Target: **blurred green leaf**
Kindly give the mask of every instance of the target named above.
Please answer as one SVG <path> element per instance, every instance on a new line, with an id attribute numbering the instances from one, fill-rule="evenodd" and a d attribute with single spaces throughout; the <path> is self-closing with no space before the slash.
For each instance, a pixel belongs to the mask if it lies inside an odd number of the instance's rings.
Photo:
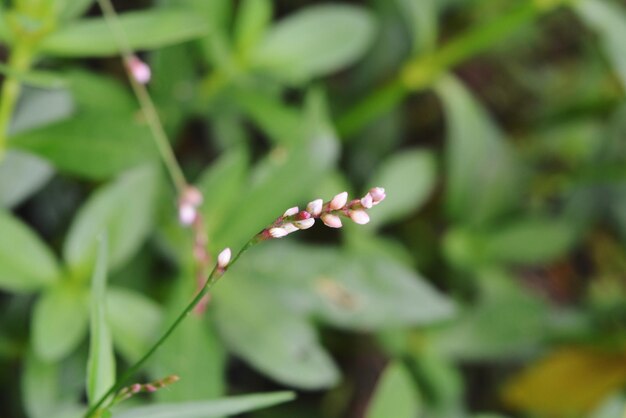
<path id="1" fill-rule="evenodd" d="M 374 38 L 376 27 L 374 20 L 368 11 L 360 7 L 344 4 L 327 4 L 310 6 L 283 19 L 268 30 L 266 35 L 256 49 L 253 58 L 254 64 L 292 82 L 301 82 L 313 77 L 320 76 L 336 71 L 353 63 L 364 54 Z"/>
<path id="2" fill-rule="evenodd" d="M 89 178 L 100 179 L 107 178 L 129 168 L 156 158 L 156 150 L 151 141 L 150 134 L 146 126 L 135 121 L 131 115 L 111 114 L 103 114 L 99 112 L 85 112 L 71 119 L 16 135 L 12 137 L 11 145 L 16 148 L 31 152 L 50 161 L 57 169 Z"/>
<path id="3" fill-rule="evenodd" d="M 482 295 L 479 300 L 460 314 L 457 321 L 434 332 L 434 343 L 437 351 L 457 359 L 469 361 L 478 361 L 488 359 L 514 359 L 534 351 L 545 337 L 548 328 L 546 304 L 540 299 L 529 294 L 516 283 L 514 278 L 498 271 L 481 272 Z"/>
<path id="4" fill-rule="evenodd" d="M 209 29 L 208 22 L 192 11 L 172 8 L 173 9 L 157 9 L 129 12 L 119 15 L 119 21 L 122 26 L 131 49 L 153 49 L 197 38 L 207 34 Z M 39 51 L 44 54 L 59 56 L 76 57 L 99 56 L 111 56 L 120 53 L 120 47 L 103 18 L 88 18 L 64 25 L 55 32 L 43 39 L 39 46 Z"/>
<path id="5" fill-rule="evenodd" d="M 266 375 L 282 383 L 305 389 L 318 389 L 332 386 L 338 380 L 338 372 L 329 355 L 319 344 L 313 328 L 304 317 L 293 313 L 276 303 L 267 288 L 252 280 L 247 280 L 233 270 L 229 275 L 229 280 L 220 283 L 220 290 L 215 299 L 216 317 L 219 331 L 231 350 Z"/>
<path id="6" fill-rule="evenodd" d="M 459 81 L 451 77 L 444 77 L 437 83 L 437 90 L 443 102 L 447 123 L 447 177 L 446 205 L 450 216 L 456 220 L 473 224 L 483 223 L 500 215 L 519 202 L 519 187 L 520 168 L 513 152 L 499 128 L 494 124 L 486 112 Z"/>
<path id="7" fill-rule="evenodd" d="M 623 395 L 619 394 L 611 397 L 600 405 L 597 409 L 593 411 L 589 418 L 612 418 L 622 416 L 626 413 L 626 400 Z"/>
<path id="8" fill-rule="evenodd" d="M 233 203 L 237 201 L 239 194 L 243 192 L 243 188 L 248 174 L 248 159 L 247 151 L 243 148 L 238 148 L 227 152 L 205 170 L 200 177 L 197 183 L 197 186 L 205 198 L 201 207 L 201 212 L 203 215 L 209 236 L 224 223 L 229 214 Z"/>
<path id="9" fill-rule="evenodd" d="M 290 106 L 287 106 L 277 99 L 266 94 L 247 89 L 240 89 L 235 94 L 235 99 L 237 103 L 260 129 L 264 132 L 275 145 L 292 146 L 300 144 L 306 139 L 302 131 L 302 116 L 300 111 Z"/>
<path id="10" fill-rule="evenodd" d="M 438 2 L 435 0 L 395 0 L 405 21 L 406 26 L 410 32 L 412 43 L 412 50 L 413 54 L 420 54 L 432 51 L 436 45 L 438 34 Z"/>
<path id="11" fill-rule="evenodd" d="M 212 321 L 207 321 L 206 315 L 195 313 L 186 318 L 157 352 L 150 368 L 152 375 L 157 376 L 165 376 L 174 372 L 182 378 L 168 390 L 160 391 L 155 394 L 159 402 L 175 402 L 214 399 L 224 395 L 225 389 L 225 373 L 226 361 L 225 350 L 216 335 Z M 175 286 L 172 297 L 167 301 L 167 315 L 162 328 L 171 324 L 180 313 L 181 307 L 188 303 L 190 297 L 197 289 L 195 281 L 190 275 L 180 277 Z"/>
<path id="12" fill-rule="evenodd" d="M 94 193 L 79 211 L 74 220 L 64 244 L 63 251 L 64 258 L 75 274 L 82 276 L 86 274 L 96 255 L 97 236 L 104 232 L 107 234 L 109 247 L 109 269 L 112 270 L 124 264 L 138 249 L 144 241 L 152 228 L 153 216 L 153 206 L 156 196 L 158 184 L 158 170 L 153 166 L 143 166 L 127 172 L 114 181 L 102 187 Z"/>
<path id="13" fill-rule="evenodd" d="M 14 135 L 26 131 L 37 128 L 41 128 L 52 123 L 67 119 L 75 112 L 75 105 L 74 100 L 70 92 L 66 89 L 62 89 L 44 90 L 23 85 L 20 103 L 12 117 L 9 134 L 10 138 Z"/>
<path id="14" fill-rule="evenodd" d="M 63 77 L 51 71 L 37 70 L 31 70 L 22 73 L 14 71 L 6 65 L 0 63 L 0 74 L 12 76 L 24 84 L 36 87 L 51 89 L 65 87 L 67 83 Z"/>
<path id="15" fill-rule="evenodd" d="M 245 412 L 268 407 L 294 399 L 294 394 L 291 392 L 276 392 L 268 393 L 239 396 L 200 402 L 190 402 L 147 406 L 134 408 L 113 414 L 114 418 L 215 418 L 240 414 Z"/>
<path id="16" fill-rule="evenodd" d="M 371 179 L 371 186 L 385 187 L 387 197 L 382 205 L 378 205 L 370 210 L 371 225 L 378 226 L 390 221 L 401 219 L 417 210 L 426 200 L 430 195 L 435 185 L 436 177 L 436 162 L 433 154 L 427 151 L 415 150 L 409 150 L 390 157 L 382 163 L 376 174 Z"/>
<path id="17" fill-rule="evenodd" d="M 47 362 L 40 360 L 34 353 L 30 352 L 25 357 L 24 369 L 21 381 L 22 396 L 24 407 L 30 418 L 46 418 L 50 417 L 50 412 L 56 410 L 59 395 L 58 366 L 55 362 Z"/>
<path id="18" fill-rule="evenodd" d="M 289 149 L 280 148 L 271 153 L 256 166 L 249 184 L 243 190 L 234 206 L 229 212 L 228 216 L 215 232 L 213 239 L 220 247 L 229 246 L 235 248 L 242 246 L 254 234 L 278 217 L 288 208 L 307 199 L 311 199 L 310 190 L 315 187 L 334 164 L 338 153 L 337 139 L 327 119 L 324 100 L 318 94 L 312 93 L 308 96 L 307 108 L 302 123 L 302 134 L 306 139 L 300 146 Z"/>
<path id="19" fill-rule="evenodd" d="M 549 262 L 560 256 L 564 255 L 576 242 L 577 234 L 576 227 L 567 221 L 560 219 L 536 218 L 519 219 L 504 225 L 486 235 L 483 248 L 485 259 L 492 262 L 499 262 L 523 264 L 539 264 Z"/>
<path id="20" fill-rule="evenodd" d="M 107 278 L 107 249 L 108 245 L 106 235 L 100 235 L 98 245 L 98 253 L 93 272 L 91 287 L 90 310 L 90 331 L 89 354 L 87 364 L 87 396 L 90 407 L 115 383 L 115 361 L 111 336 L 107 320 L 106 282 Z"/>
<path id="21" fill-rule="evenodd" d="M 61 19 L 68 20 L 76 18 L 84 14 L 95 2 L 95 0 L 54 0 L 57 5 L 56 9 L 60 11 L 59 15 Z"/>
<path id="22" fill-rule="evenodd" d="M 83 289 L 79 289 L 67 282 L 62 282 L 54 287 L 47 290 L 35 304 L 32 320 L 32 339 L 34 352 L 42 359 L 46 361 L 57 361 L 67 356 L 83 339 L 87 331 L 88 321 L 88 295 Z"/>
<path id="23" fill-rule="evenodd" d="M 9 150 L 2 161 L 0 161 L 0 207 L 10 208 L 18 205 L 37 191 L 44 186 L 53 174 L 53 169 L 48 163 L 37 157 L 23 152 L 13 150 Z"/>
<path id="24" fill-rule="evenodd" d="M 3 3 L 0 3 L 0 41 L 6 42 L 10 40 L 9 28 L 5 18 L 6 14 L 5 7 Z"/>
<path id="25" fill-rule="evenodd" d="M 366 418 L 414 418 L 418 416 L 420 411 L 420 403 L 417 390 L 413 382 L 410 374 L 402 364 L 398 362 L 391 362 L 385 369 L 378 381 L 373 397 L 370 401 L 366 415 Z"/>
<path id="26" fill-rule="evenodd" d="M 612 3 L 607 1 L 593 0 L 582 0 L 573 3 L 575 9 L 578 13 L 581 19 L 597 32 L 600 42 L 612 65 L 614 70 L 619 78 L 625 91 L 626 91 L 626 45 L 623 40 L 626 39 L 626 10 L 617 3 Z"/>
<path id="27" fill-rule="evenodd" d="M 147 350 L 158 335 L 162 322 L 162 309 L 158 304 L 145 296 L 132 290 L 116 287 L 112 287 L 107 290 L 106 303 L 107 322 L 110 328 L 114 344 L 129 362 L 137 361 Z"/>
<path id="28" fill-rule="evenodd" d="M 272 18 L 273 6 L 271 0 L 245 0 L 240 3 L 237 14 L 234 31 L 234 39 L 235 49 L 240 56 L 246 59 L 249 53 L 263 37 L 264 33 Z"/>
<path id="29" fill-rule="evenodd" d="M 28 226 L 10 214 L 0 209 L 0 289 L 14 291 L 33 291 L 53 284 L 59 278 L 60 272 L 57 262 L 53 254 Z"/>

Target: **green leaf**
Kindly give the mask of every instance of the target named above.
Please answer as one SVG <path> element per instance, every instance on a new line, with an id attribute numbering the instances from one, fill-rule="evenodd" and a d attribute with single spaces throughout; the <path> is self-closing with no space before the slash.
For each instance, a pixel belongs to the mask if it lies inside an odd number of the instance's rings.
<path id="1" fill-rule="evenodd" d="M 134 50 L 141 49 L 154 49 L 194 39 L 207 34 L 209 28 L 207 22 L 192 11 L 172 8 L 173 9 L 154 9 L 143 11 L 128 12 L 119 16 L 119 21 L 125 33 L 130 48 Z M 39 50 L 42 54 L 71 57 L 104 56 L 111 56 L 120 53 L 120 46 L 111 32 L 104 18 L 88 18 L 61 26 L 59 30 L 44 38 L 39 45 Z"/>
<path id="2" fill-rule="evenodd" d="M 129 362 L 137 361 L 147 350 L 157 337 L 163 320 L 161 307 L 155 302 L 143 295 L 134 291 L 118 287 L 112 287 L 107 290 L 106 303 L 107 319 L 115 345 Z"/>
<path id="3" fill-rule="evenodd" d="M 158 376 L 166 376 L 174 371 L 182 378 L 167 390 L 159 391 L 155 394 L 159 402 L 175 402 L 213 399 L 223 396 L 225 387 L 225 371 L 226 361 L 225 350 L 216 335 L 212 321 L 208 321 L 206 315 L 192 314 L 184 320 L 163 345 L 155 355 L 150 368 L 151 375 Z M 192 275 L 180 277 L 177 281 L 172 296 L 167 305 L 167 316 L 163 324 L 168 327 L 180 313 L 180 308 L 188 303 L 190 295 L 194 293 L 197 285 Z"/>
<path id="4" fill-rule="evenodd" d="M 95 0 L 54 0 L 57 4 L 57 8 L 60 12 L 59 17 L 64 20 L 68 20 L 76 18 L 84 14 L 95 2 Z"/>
<path id="5" fill-rule="evenodd" d="M 26 72 L 18 72 L 6 65 L 0 63 L 0 74 L 9 75 L 17 79 L 23 84 L 41 88 L 52 89 L 65 87 L 67 83 L 64 78 L 54 72 L 41 70 L 30 70 Z"/>
<path id="6" fill-rule="evenodd" d="M 0 164 L 0 207 L 10 208 L 19 204 L 41 189 L 53 174 L 53 169 L 48 163 L 37 157 L 19 151 L 9 150 Z"/>
<path id="7" fill-rule="evenodd" d="M 25 363 L 21 381 L 22 397 L 24 406 L 30 418 L 46 418 L 50 416 L 50 412 L 54 410 L 57 406 L 59 395 L 58 366 L 55 362 L 45 362 L 40 359 L 33 353 L 29 352 L 25 359 Z"/>
<path id="8" fill-rule="evenodd" d="M 146 125 L 136 121 L 132 114 L 104 113 L 86 111 L 74 118 L 16 135 L 11 138 L 11 146 L 23 150 L 33 153 L 49 161 L 59 170 L 94 179 L 102 179 L 110 177 L 124 170 L 156 158 L 156 150 L 151 140 L 150 133 Z"/>
<path id="9" fill-rule="evenodd" d="M 271 21 L 273 8 L 272 2 L 268 0 L 245 0 L 240 3 L 237 15 L 237 19 L 235 23 L 234 36 L 235 49 L 240 56 L 246 59 L 249 53 L 256 45 L 263 35 L 268 25 Z"/>
<path id="10" fill-rule="evenodd" d="M 197 182 L 197 186 L 205 198 L 202 204 L 201 209 L 209 236 L 212 236 L 214 231 L 223 225 L 231 210 L 232 205 L 236 202 L 240 193 L 242 193 L 248 173 L 248 159 L 247 151 L 242 147 L 226 153 L 204 171 Z"/>
<path id="11" fill-rule="evenodd" d="M 1 2 L 0 5 L 0 41 L 5 42 L 9 41 L 11 37 L 10 34 L 8 25 L 5 17 L 6 15 L 5 7 Z"/>
<path id="12" fill-rule="evenodd" d="M 268 407 L 294 399 L 294 394 L 291 392 L 273 392 L 275 393 L 255 394 L 251 395 L 237 396 L 209 401 L 154 405 L 134 408 L 114 414 L 114 418 L 214 418 L 235 415 L 250 411 Z"/>
<path id="13" fill-rule="evenodd" d="M 417 391 L 409 373 L 401 363 L 394 362 L 387 366 L 380 379 L 375 390 L 374 396 L 369 406 L 366 414 L 366 418 L 414 418 L 418 416 L 420 408 L 420 403 Z"/>
<path id="14" fill-rule="evenodd" d="M 379 253 L 353 253 L 330 247 L 328 248 L 276 242 L 252 250 L 238 263 L 251 269 L 246 275 L 252 280 L 267 283 L 272 295 L 288 305 L 295 311 L 308 314 L 339 327 L 360 330 L 370 330 L 430 323 L 447 319 L 454 313 L 454 305 L 434 289 L 418 275 L 394 259 Z"/>
<path id="15" fill-rule="evenodd" d="M 252 234 L 256 233 L 283 213 L 285 209 L 305 200 L 311 199 L 310 192 L 329 171 L 336 161 L 338 151 L 337 140 L 327 120 L 324 100 L 318 95 L 312 94 L 308 96 L 307 108 L 302 123 L 302 134 L 306 139 L 300 146 L 288 149 L 280 149 L 270 154 L 256 166 L 252 180 L 238 197 L 239 199 L 215 233 L 213 239 L 220 249 L 226 246 L 238 248 L 250 239 Z"/>
<path id="16" fill-rule="evenodd" d="M 456 220 L 474 224 L 483 223 L 500 215 L 511 208 L 519 199 L 519 167 L 514 155 L 502 132 L 492 121 L 484 109 L 457 80 L 451 77 L 443 77 L 436 87 L 443 103 L 447 120 L 447 179 L 446 202 L 449 215 Z"/>
<path id="17" fill-rule="evenodd" d="M 582 0 L 573 3 L 574 7 L 581 19 L 587 23 L 591 28 L 597 32 L 600 42 L 624 88 L 626 91 L 626 45 L 623 43 L 626 38 L 626 10 L 617 3 L 595 0 Z"/>
<path id="18" fill-rule="evenodd" d="M 55 257 L 35 233 L 19 220 L 0 208 L 0 288 L 9 291 L 33 291 L 55 283 L 59 277 L 60 273 Z"/>
<path id="19" fill-rule="evenodd" d="M 87 395 L 89 406 L 93 406 L 96 402 L 115 382 L 115 361 L 112 342 L 109 327 L 107 321 L 106 304 L 107 256 L 107 242 L 106 235 L 101 235 L 99 239 L 97 257 L 92 278 L 90 309 L 90 333 L 89 354 L 87 364 Z"/>
<path id="20" fill-rule="evenodd" d="M 243 278 L 239 270 L 229 271 L 229 280 L 220 283 L 220 292 L 215 295 L 216 317 L 218 328 L 224 340 L 232 351 L 264 374 L 282 383 L 305 389 L 318 389 L 332 386 L 337 382 L 338 372 L 329 355 L 318 342 L 313 328 L 304 317 L 293 313 L 274 301 L 268 288 L 252 280 Z"/>
<path id="21" fill-rule="evenodd" d="M 67 119 L 75 112 L 75 103 L 70 91 L 64 89 L 44 90 L 23 86 L 20 98 L 20 105 L 12 116 L 9 134 L 10 139 L 16 134 L 36 128 L 41 128 L 52 123 Z M 9 146 L 13 145 L 9 141 Z"/>
<path id="22" fill-rule="evenodd" d="M 46 291 L 35 305 L 32 321 L 32 338 L 34 351 L 40 358 L 46 361 L 57 361 L 67 356 L 83 339 L 87 331 L 88 320 L 87 295 L 82 289 L 77 289 L 67 282 L 63 282 Z"/>
<path id="23" fill-rule="evenodd" d="M 435 185 L 436 177 L 436 165 L 434 155 L 429 152 L 417 150 L 410 150 L 391 157 L 384 161 L 378 171 L 371 180 L 371 185 L 385 188 L 387 197 L 385 199 L 384 204 L 378 205 L 370 211 L 371 224 L 377 226 L 390 221 L 397 220 L 414 212 L 423 204 L 430 195 Z"/>
<path id="24" fill-rule="evenodd" d="M 544 218 L 530 218 L 515 221 L 501 227 L 487 235 L 484 239 L 484 256 L 487 261 L 523 264 L 540 264 L 545 263 L 565 254 L 575 243 L 578 235 L 575 226 L 563 220 Z"/>
<path id="25" fill-rule="evenodd" d="M 376 27 L 375 23 L 369 12 L 360 7 L 344 4 L 312 5 L 285 18 L 268 30 L 265 37 L 255 50 L 253 62 L 257 67 L 265 69 L 291 82 L 302 82 L 310 78 L 331 73 L 352 64 L 362 56 L 373 41 Z"/>
<path id="26" fill-rule="evenodd" d="M 436 0 L 395 0 L 405 21 L 407 27 L 411 33 L 413 54 L 421 54 L 432 51 L 436 46 L 438 34 L 438 5 Z"/>
<path id="27" fill-rule="evenodd" d="M 547 307 L 542 300 L 529 294 L 516 283 L 515 279 L 501 272 L 494 271 L 481 273 L 482 294 L 477 302 L 459 315 L 459 319 L 448 326 L 437 330 L 434 334 L 435 350 L 446 356 L 465 361 L 495 360 L 520 358 L 536 350 L 542 340 L 546 336 L 547 326 Z"/>
<path id="28" fill-rule="evenodd" d="M 158 172 L 154 166 L 143 166 L 126 173 L 113 182 L 102 187 L 95 193 L 90 198 L 79 211 L 71 226 L 63 248 L 64 258 L 74 273 L 84 277 L 88 272 L 95 258 L 97 238 L 101 233 L 106 232 L 109 246 L 109 270 L 114 269 L 124 264 L 139 248 L 151 230 L 153 219 L 153 208 L 158 185 Z"/>
<path id="29" fill-rule="evenodd" d="M 302 143 L 305 138 L 302 131 L 302 115 L 300 111 L 283 103 L 278 99 L 254 90 L 246 89 L 248 90 L 239 90 L 235 93 L 234 97 L 238 104 L 252 121 L 272 140 L 275 145 L 292 146 Z"/>

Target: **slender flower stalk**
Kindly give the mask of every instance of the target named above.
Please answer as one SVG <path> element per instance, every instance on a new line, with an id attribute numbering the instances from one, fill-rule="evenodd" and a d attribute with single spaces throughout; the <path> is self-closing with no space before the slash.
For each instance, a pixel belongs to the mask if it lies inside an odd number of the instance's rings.
<path id="1" fill-rule="evenodd" d="M 319 198 L 311 202 L 306 207 L 312 211 L 301 211 L 296 207 L 289 208 L 285 213 L 250 239 L 233 258 L 230 248 L 226 248 L 218 255 L 216 264 L 206 280 L 195 296 L 164 333 L 145 354 L 118 379 L 96 403 L 87 410 L 84 418 L 94 418 L 130 392 L 142 390 L 150 391 L 156 385 L 139 387 L 132 385 L 129 389 L 124 386 L 170 336 L 180 324 L 202 301 L 215 284 L 246 250 L 260 242 L 271 239 L 281 238 L 293 232 L 312 227 L 316 219 L 321 218 L 325 224 L 327 219 L 332 219 L 336 218 L 341 226 L 340 216 L 349 217 L 357 223 L 363 224 L 368 222 L 369 218 L 361 201 L 365 199 L 369 202 L 368 194 L 374 204 L 379 204 L 385 197 L 384 189 L 376 187 L 371 189 L 365 197 L 348 201 L 348 193 L 344 192 L 337 195 L 329 202 L 324 204 Z M 107 405 L 103 406 L 108 401 Z"/>

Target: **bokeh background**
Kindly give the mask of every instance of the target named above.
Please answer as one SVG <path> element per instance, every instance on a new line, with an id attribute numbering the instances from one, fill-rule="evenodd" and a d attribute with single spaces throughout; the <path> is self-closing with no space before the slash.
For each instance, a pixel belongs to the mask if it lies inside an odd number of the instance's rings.
<path id="1" fill-rule="evenodd" d="M 191 315 L 133 381 L 148 382 L 176 373 L 180 381 L 153 394 L 140 394 L 113 408 L 113 416 L 139 417 L 127 408 L 282 390 L 296 391 L 296 400 L 240 416 L 259 418 L 453 418 L 457 417 L 618 418 L 626 413 L 626 155 L 626 2 L 617 0 L 385 0 L 321 2 L 301 0 L 204 0 L 114 1 L 128 45 L 150 66 L 153 75 L 148 87 L 185 177 L 203 193 L 201 231 L 182 227 L 177 220 L 177 196 L 120 59 L 120 43 L 105 22 L 98 4 L 89 0 L 1 0 L 0 5 L 0 89 L 0 416 L 8 418 L 79 417 L 92 390 L 85 369 L 99 328 L 110 331 L 118 375 L 141 356 L 192 296 L 198 277 L 206 273 L 192 247 L 199 233 L 206 234 L 211 259 L 225 246 L 237 249 L 287 208 L 345 191 L 358 198 L 374 185 L 386 188 L 387 200 L 370 210 L 371 222 L 363 227 L 344 219 L 344 227 L 334 231 L 322 225 L 253 247 L 216 285 L 204 315 Z M 108 241 L 107 286 L 91 286 L 99 233 L 105 230 Z M 94 321 L 94 311 L 106 313 L 104 319 Z"/>

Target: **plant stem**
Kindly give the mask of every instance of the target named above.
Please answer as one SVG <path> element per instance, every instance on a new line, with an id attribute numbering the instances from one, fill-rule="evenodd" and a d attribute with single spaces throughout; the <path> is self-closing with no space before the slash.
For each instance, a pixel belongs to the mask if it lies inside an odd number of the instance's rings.
<path id="1" fill-rule="evenodd" d="M 120 49 L 131 86 L 138 100 L 154 139 L 155 143 L 163 161 L 177 190 L 178 194 L 182 193 L 188 185 L 182 170 L 177 161 L 155 106 L 145 86 L 137 81 L 129 69 L 129 65 L 134 56 L 134 54 L 127 40 L 124 30 L 117 17 L 117 15 L 110 0 L 98 0 L 105 19 L 115 37 Z"/>
<path id="2" fill-rule="evenodd" d="M 16 76 L 28 70 L 32 62 L 33 56 L 31 45 L 23 42 L 17 42 L 11 53 L 8 64 L 11 73 L 7 73 L 2 88 L 0 99 L 0 161 L 2 160 L 6 151 L 8 135 L 12 116 L 20 94 L 21 88 L 21 84 L 19 80 Z"/>
<path id="3" fill-rule="evenodd" d="M 98 400 L 97 402 L 88 409 L 84 417 L 86 418 L 97 417 L 96 413 L 100 410 L 99 409 L 109 397 L 124 387 L 129 380 L 147 361 L 157 350 L 171 335 L 185 318 L 189 315 L 203 298 L 217 282 L 224 272 L 218 269 L 217 264 L 208 277 L 204 285 L 188 305 L 183 310 L 166 331 L 140 359 L 126 371 L 122 375 Z M 258 242 L 258 234 L 244 245 L 229 263 L 229 268 L 234 264 L 245 251 Z"/>
<path id="4" fill-rule="evenodd" d="M 506 15 L 487 24 L 474 27 L 434 52 L 430 54 L 412 58 L 404 65 L 391 81 L 386 84 L 352 108 L 337 121 L 337 126 L 340 136 L 348 139 L 353 138 L 360 130 L 377 117 L 393 108 L 412 92 L 419 92 L 429 87 L 437 80 L 440 75 L 469 58 L 478 54 L 499 43 L 533 20 L 540 15 L 572 0 L 529 0 Z"/>

